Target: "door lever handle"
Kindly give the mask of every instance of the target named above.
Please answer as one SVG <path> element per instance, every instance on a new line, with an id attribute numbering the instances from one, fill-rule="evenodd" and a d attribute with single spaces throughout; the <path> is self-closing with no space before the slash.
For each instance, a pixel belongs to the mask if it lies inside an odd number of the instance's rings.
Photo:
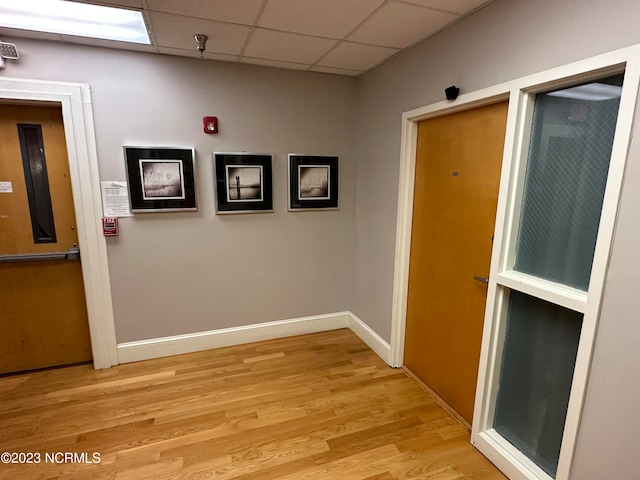
<path id="1" fill-rule="evenodd" d="M 474 280 L 482 283 L 487 284 L 489 283 L 489 278 L 487 277 L 474 276 Z"/>

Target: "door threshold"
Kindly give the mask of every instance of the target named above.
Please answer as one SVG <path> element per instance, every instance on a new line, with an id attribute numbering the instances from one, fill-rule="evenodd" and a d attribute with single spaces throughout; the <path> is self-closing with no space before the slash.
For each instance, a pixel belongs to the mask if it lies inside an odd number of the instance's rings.
<path id="1" fill-rule="evenodd" d="M 405 372 L 417 382 L 420 387 L 424 390 L 443 408 L 457 421 L 467 430 L 470 432 L 471 430 L 471 425 L 443 399 L 428 386 L 418 377 L 405 366 L 403 364 L 402 368 Z"/>
<path id="2" fill-rule="evenodd" d="M 79 362 L 68 364 L 53 366 L 46 367 L 28 370 L 24 370 L 15 372 L 0 373 L 0 378 L 22 375 L 24 375 L 60 369 L 84 365 L 92 365 L 94 360 L 89 360 L 87 361 Z"/>

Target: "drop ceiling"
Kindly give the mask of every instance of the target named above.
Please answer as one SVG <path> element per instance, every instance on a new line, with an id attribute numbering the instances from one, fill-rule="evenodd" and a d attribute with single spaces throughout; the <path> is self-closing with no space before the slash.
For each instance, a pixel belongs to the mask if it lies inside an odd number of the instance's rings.
<path id="1" fill-rule="evenodd" d="M 46 33 L 22 31 L 0 27 L 0 36 L 24 37 L 199 58 L 193 34 L 204 34 L 209 37 L 203 59 L 255 64 L 283 68 L 356 76 L 377 66 L 396 54 L 412 46 L 493 0 L 115 0 L 93 1 L 87 0 L 82 2 L 123 7 L 143 11 L 152 40 L 152 45 L 140 45 Z"/>

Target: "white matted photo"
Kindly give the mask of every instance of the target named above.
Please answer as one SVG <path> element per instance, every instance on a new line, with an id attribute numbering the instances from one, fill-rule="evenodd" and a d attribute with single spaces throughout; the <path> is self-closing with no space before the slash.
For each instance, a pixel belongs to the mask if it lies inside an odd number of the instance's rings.
<path id="1" fill-rule="evenodd" d="M 144 200 L 169 199 L 185 199 L 183 162 L 179 160 L 149 159 L 139 159 L 140 177 L 142 180 L 142 192 Z"/>
<path id="2" fill-rule="evenodd" d="M 330 176 L 330 165 L 298 165 L 299 185 L 298 200 L 326 200 L 330 199 L 330 186 L 329 182 Z"/>
<path id="3" fill-rule="evenodd" d="M 227 202 L 259 202 L 263 201 L 263 167 L 259 165 L 226 165 L 227 197 Z"/>

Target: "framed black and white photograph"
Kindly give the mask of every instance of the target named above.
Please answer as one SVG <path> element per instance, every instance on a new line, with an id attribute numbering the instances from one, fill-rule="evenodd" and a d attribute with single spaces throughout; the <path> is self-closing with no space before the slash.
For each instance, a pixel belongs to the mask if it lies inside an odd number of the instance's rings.
<path id="1" fill-rule="evenodd" d="M 197 211 L 195 188 L 195 160 L 194 150 L 168 147 L 138 147 L 124 146 L 131 212 Z"/>
<path id="2" fill-rule="evenodd" d="M 272 174 L 272 156 L 268 154 L 238 153 L 226 153 L 217 152 L 213 153 L 214 163 L 216 194 L 216 210 L 218 214 L 273 212 Z"/>
<path id="3" fill-rule="evenodd" d="M 289 154 L 289 211 L 299 210 L 338 209 L 339 177 L 339 156 L 316 156 Z"/>

